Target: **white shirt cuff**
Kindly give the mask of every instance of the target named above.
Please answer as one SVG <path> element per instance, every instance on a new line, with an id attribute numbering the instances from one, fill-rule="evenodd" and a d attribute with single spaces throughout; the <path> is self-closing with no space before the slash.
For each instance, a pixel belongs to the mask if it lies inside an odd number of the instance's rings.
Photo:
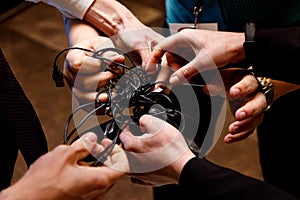
<path id="1" fill-rule="evenodd" d="M 70 18 L 77 18 L 82 20 L 84 16 L 88 9 L 94 1 L 95 0 L 24 0 L 27 1 L 33 2 L 35 3 L 42 2 L 51 6 L 53 6 L 57 8 L 60 12 Z"/>

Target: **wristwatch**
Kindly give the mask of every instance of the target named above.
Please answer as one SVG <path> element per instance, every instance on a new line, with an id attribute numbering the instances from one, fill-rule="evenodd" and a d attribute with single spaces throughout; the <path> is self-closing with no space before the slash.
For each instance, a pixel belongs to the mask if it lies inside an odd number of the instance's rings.
<path id="1" fill-rule="evenodd" d="M 250 65 L 254 64 L 250 61 L 254 60 L 252 58 L 252 52 L 255 51 L 255 37 L 256 27 L 255 23 L 247 23 L 244 28 L 245 36 L 245 43 L 244 41 L 243 46 L 245 50 L 245 61 Z"/>
<path id="2" fill-rule="evenodd" d="M 245 42 L 254 42 L 256 27 L 255 23 L 247 23 L 245 26 Z"/>
<path id="3" fill-rule="evenodd" d="M 274 96 L 274 87 L 272 83 L 270 78 L 262 77 L 257 77 L 257 79 L 260 85 L 260 88 L 263 94 L 265 95 L 267 103 L 267 109 L 266 107 L 265 111 L 269 110 L 269 109 L 271 106 L 273 102 Z"/>

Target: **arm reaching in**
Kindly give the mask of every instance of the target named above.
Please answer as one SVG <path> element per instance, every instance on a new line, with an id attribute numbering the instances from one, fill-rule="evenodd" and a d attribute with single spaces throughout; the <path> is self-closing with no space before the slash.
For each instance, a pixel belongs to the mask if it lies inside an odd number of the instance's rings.
<path id="1" fill-rule="evenodd" d="M 64 66 L 63 73 L 73 94 L 80 103 L 95 102 L 96 97 L 100 88 L 105 87 L 114 75 L 110 72 L 105 70 L 110 63 L 104 63 L 100 60 L 92 57 L 93 54 L 91 52 L 75 49 L 68 51 Z M 65 18 L 65 28 L 69 43 L 71 47 L 78 47 L 93 51 L 94 52 L 106 48 L 115 48 L 112 42 L 109 38 L 99 35 L 98 31 L 93 27 L 85 22 L 75 19 Z M 125 59 L 123 56 L 111 51 L 102 54 L 101 56 L 116 62 L 123 63 Z M 103 94 L 99 96 L 99 100 L 104 101 L 106 100 L 107 96 Z"/>
<path id="2" fill-rule="evenodd" d="M 95 167 L 88 166 L 80 161 L 92 152 L 94 153 L 101 152 L 107 144 L 107 141 L 103 141 L 103 145 L 99 145 L 97 142 L 97 136 L 92 133 L 87 133 L 70 146 L 64 145 L 60 145 L 48 153 L 39 158 L 35 163 L 31 165 L 29 169 L 22 178 L 10 187 L 0 193 L 0 199 L 63 199 L 68 200 L 83 199 L 98 199 L 103 198 L 106 193 L 115 183 L 118 180 L 125 175 L 125 172 L 117 170 L 107 166 Z M 119 159 L 114 162 L 127 163 L 127 159 L 121 147 L 116 146 L 110 157 L 113 158 L 117 157 Z"/>
<path id="3" fill-rule="evenodd" d="M 151 156 L 144 159 L 142 164 L 148 163 L 148 165 L 153 165 L 154 162 L 166 163 L 163 158 L 173 157 L 174 161 L 165 165 L 159 169 L 142 173 L 136 173 L 128 174 L 132 177 L 131 179 L 135 184 L 155 186 L 173 183 L 179 184 L 188 197 L 194 197 L 199 195 L 205 199 L 268 199 L 285 199 L 296 200 L 296 198 L 287 193 L 258 180 L 241 174 L 235 171 L 214 164 L 205 159 L 197 157 L 188 149 L 187 144 L 181 133 L 171 125 L 157 118 L 147 115 L 140 117 L 140 124 L 142 131 L 146 134 L 143 136 L 133 136 L 129 129 L 123 132 L 120 137 L 125 149 L 135 155 L 140 153 L 155 152 L 165 149 L 167 151 L 162 151 L 159 158 Z M 165 148 L 175 144 L 183 150 L 174 158 L 174 151 L 169 151 L 173 148 Z"/>

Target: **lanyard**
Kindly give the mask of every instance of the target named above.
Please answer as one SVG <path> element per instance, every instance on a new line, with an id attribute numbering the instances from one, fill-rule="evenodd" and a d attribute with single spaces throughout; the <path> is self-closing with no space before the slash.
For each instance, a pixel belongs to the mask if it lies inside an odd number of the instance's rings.
<path id="1" fill-rule="evenodd" d="M 196 0 L 194 8 L 194 17 L 195 15 L 194 23 L 194 27 L 196 30 L 196 24 L 197 26 L 199 14 L 202 10 L 204 2 L 204 0 Z"/>

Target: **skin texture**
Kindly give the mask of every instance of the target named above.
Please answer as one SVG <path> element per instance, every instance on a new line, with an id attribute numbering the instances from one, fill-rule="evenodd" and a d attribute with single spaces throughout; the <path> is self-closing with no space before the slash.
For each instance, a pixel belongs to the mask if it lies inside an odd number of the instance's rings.
<path id="1" fill-rule="evenodd" d="M 154 73 L 157 69 L 155 64 L 160 63 L 163 59 L 174 71 L 169 80 L 171 84 L 177 84 L 183 80 L 188 80 L 196 74 L 203 71 L 211 69 L 211 61 L 219 68 L 231 63 L 235 64 L 241 62 L 245 58 L 243 45 L 244 39 L 244 33 L 237 33 L 227 32 L 185 29 L 178 33 L 167 38 L 165 38 L 153 31 L 140 22 L 126 7 L 115 1 L 96 0 L 86 12 L 84 19 L 95 27 L 87 27 L 65 23 L 68 36 L 71 46 L 77 45 L 92 49 L 100 48 L 101 39 L 95 40 L 91 38 L 99 36 L 97 29 L 100 30 L 108 36 L 113 36 L 113 44 L 118 48 L 127 48 L 136 50 L 144 64 L 146 70 L 150 73 Z M 257 91 L 258 84 L 253 77 L 248 76 L 233 84 L 231 88 L 227 88 L 229 97 L 238 101 L 243 102 L 234 113 L 235 121 L 230 124 L 228 128 L 228 135 L 223 139 L 227 143 L 235 142 L 246 138 L 253 133 L 256 126 L 260 124 L 263 117 L 263 112 L 267 106 L 265 98 L 263 94 Z M 94 72 L 101 69 L 94 64 L 100 61 L 93 61 L 87 58 L 88 54 L 83 52 L 73 51 L 68 54 L 67 59 L 68 67 L 65 67 L 64 73 L 73 92 L 77 99 L 82 103 L 93 101 L 96 95 L 95 87 L 99 88 L 107 83 L 112 76 L 109 72 Z M 172 53 L 179 49 L 187 55 L 180 55 L 188 58 L 189 62 L 183 61 Z M 79 69 L 82 73 L 82 80 L 74 88 L 74 77 L 78 75 Z M 216 95 L 218 94 L 218 88 L 214 85 L 208 85 L 210 92 L 215 91 Z M 160 72 L 158 80 L 166 80 L 168 76 L 164 75 Z M 115 57 L 109 54 L 108 57 L 122 61 L 120 57 Z M 106 96 L 99 96 L 105 100 Z M 92 67 L 86 67 L 82 69 L 83 65 Z M 91 74 L 88 78 L 84 75 Z M 88 35 L 89 40 L 85 40 Z"/>
<path id="2" fill-rule="evenodd" d="M 13 185 L 1 192 L 0 199 L 20 199 L 24 200 L 45 199 L 64 199 L 69 200 L 84 199 L 102 199 L 107 191 L 113 186 L 116 181 L 125 175 L 126 172 L 113 169 L 111 163 L 121 162 L 125 170 L 127 161 L 126 156 L 120 147 L 116 146 L 108 160 L 106 165 L 99 167 L 91 167 L 80 161 L 91 153 L 89 152 L 98 153 L 100 152 L 111 142 L 107 140 L 102 141 L 102 145 L 97 143 L 97 136 L 93 133 L 87 133 L 78 140 L 74 142 L 71 146 L 64 145 L 60 145 L 48 153 L 44 155 L 31 165 L 29 169 L 21 179 Z"/>
<path id="3" fill-rule="evenodd" d="M 161 156 L 165 155 L 166 157 L 174 157 L 174 160 L 174 161 L 157 170 L 144 173 L 133 173 L 127 174 L 131 177 L 131 181 L 134 183 L 146 186 L 158 186 L 168 184 L 178 183 L 180 174 L 186 162 L 195 156 L 189 149 L 185 140 L 183 136 L 177 129 L 166 122 L 159 119 L 155 117 L 148 115 L 143 115 L 140 119 L 140 126 L 143 133 L 146 133 L 146 138 L 142 137 L 134 136 L 128 128 L 121 133 L 120 138 L 126 151 L 131 152 L 135 154 L 141 154 L 151 152 L 155 152 L 166 147 L 176 150 L 180 146 L 181 150 L 176 152 L 175 154 L 180 155 L 175 159 L 174 155 L 174 151 L 171 150 L 162 152 Z M 140 165 L 144 164 L 147 165 L 151 165 L 156 162 L 164 163 L 164 159 L 157 159 L 157 156 L 149 156 L 148 159 L 136 164 Z"/>
<path id="4" fill-rule="evenodd" d="M 84 16 L 84 20 L 85 20 L 92 24 L 98 29 L 110 37 L 116 35 L 115 45 L 120 48 L 128 47 L 131 50 L 135 50 L 139 55 L 143 63 L 147 63 L 150 53 L 151 48 L 160 41 L 163 37 L 142 23 L 123 5 L 117 1 L 113 0 L 112 1 L 102 0 L 96 0 L 89 8 Z M 126 33 L 130 33 L 129 37 Z"/>
<path id="5" fill-rule="evenodd" d="M 76 99 L 79 103 L 83 103 L 94 102 L 96 98 L 98 88 L 104 87 L 114 75 L 110 72 L 105 70 L 109 63 L 102 65 L 102 61 L 98 59 L 92 57 L 92 53 L 85 51 L 75 49 L 68 51 L 65 61 L 63 69 L 63 73 L 65 78 L 72 93 Z M 114 47 L 114 45 L 110 39 L 106 37 L 99 35 L 96 29 L 91 26 L 85 22 L 78 20 L 64 18 L 66 32 L 70 46 L 75 47 L 79 47 L 94 51 L 110 47 Z M 100 56 L 120 63 L 124 62 L 124 57 L 114 52 L 107 52 Z M 105 101 L 108 97 L 105 95 L 100 95 L 100 100 Z"/>
<path id="6" fill-rule="evenodd" d="M 174 71 L 169 80 L 171 84 L 178 84 L 186 80 L 190 80 L 193 76 L 204 71 L 223 67 L 229 64 L 235 64 L 244 60 L 245 54 L 243 46 L 244 40 L 244 33 L 238 33 L 215 31 L 186 29 L 167 38 L 156 46 L 151 55 L 146 70 L 150 73 L 156 70 L 156 64 L 160 62 L 163 57 L 166 59 L 166 62 Z M 220 71 L 229 99 L 233 100 L 229 103 L 235 102 L 236 109 L 233 110 L 235 121 L 230 124 L 228 128 L 228 133 L 223 140 L 227 143 L 230 143 L 242 140 L 246 138 L 253 133 L 255 129 L 261 122 L 267 105 L 265 97 L 261 92 L 257 91 L 258 84 L 254 76 L 246 71 L 238 68 L 234 69 L 221 69 Z M 204 89 L 212 95 L 218 95 L 220 92 L 220 87 L 212 81 Z M 185 61 L 181 58 L 187 58 Z"/>

